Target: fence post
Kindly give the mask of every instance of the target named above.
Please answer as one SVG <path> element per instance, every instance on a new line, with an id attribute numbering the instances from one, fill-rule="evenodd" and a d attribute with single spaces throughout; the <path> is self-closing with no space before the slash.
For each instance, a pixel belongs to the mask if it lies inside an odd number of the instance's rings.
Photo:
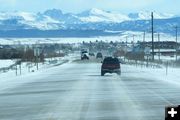
<path id="1" fill-rule="evenodd" d="M 147 56 L 147 61 L 146 59 L 147 64 L 146 62 L 146 67 L 149 67 L 149 56 Z"/>
<path id="2" fill-rule="evenodd" d="M 21 74 L 21 63 L 20 61 L 19 67 L 20 71 L 20 76 Z"/>
<path id="3" fill-rule="evenodd" d="M 16 77 L 18 73 L 17 72 L 17 63 L 16 66 Z"/>
<path id="4" fill-rule="evenodd" d="M 167 60 L 166 67 L 166 75 L 168 75 L 168 62 Z"/>

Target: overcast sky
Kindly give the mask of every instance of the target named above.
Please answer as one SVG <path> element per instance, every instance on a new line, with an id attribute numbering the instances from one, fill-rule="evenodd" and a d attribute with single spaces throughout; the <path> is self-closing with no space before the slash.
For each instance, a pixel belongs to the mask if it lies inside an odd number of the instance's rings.
<path id="1" fill-rule="evenodd" d="M 71 12 L 76 13 L 80 12 L 84 10 L 87 10 L 91 8 L 97 8 L 109 11 L 115 11 L 123 13 L 137 12 L 140 11 L 150 11 L 163 12 L 176 14 L 180 14 L 179 12 L 180 10 L 180 0 L 0 0 L 0 11 L 18 11 L 37 12 L 41 12 L 45 10 L 55 8 L 60 9 L 64 12 Z"/>

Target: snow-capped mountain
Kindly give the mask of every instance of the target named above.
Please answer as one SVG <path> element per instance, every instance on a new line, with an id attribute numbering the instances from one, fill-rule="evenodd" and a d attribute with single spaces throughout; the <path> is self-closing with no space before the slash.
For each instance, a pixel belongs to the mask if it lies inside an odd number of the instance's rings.
<path id="1" fill-rule="evenodd" d="M 86 11 L 83 12 L 77 15 L 81 21 L 86 22 L 111 22 L 116 23 L 129 20 L 131 19 L 127 16 L 122 14 L 117 13 L 113 13 L 109 11 L 100 10 L 100 9 L 93 8 L 93 9 Z"/>
<path id="2" fill-rule="evenodd" d="M 151 12 L 149 11 L 142 11 L 138 13 L 129 13 L 128 16 L 130 19 L 135 20 L 146 20 L 151 19 Z M 170 18 L 175 17 L 175 15 L 166 13 L 163 13 L 153 12 L 154 18 L 157 19 L 166 19 Z"/>
<path id="3" fill-rule="evenodd" d="M 27 29 L 48 30 L 105 30 L 116 31 L 125 30 L 129 30 L 136 31 L 148 28 L 150 24 L 151 12 L 148 11 L 136 13 L 124 14 L 102 10 L 94 8 L 93 9 L 87 10 L 77 14 L 71 13 L 64 13 L 60 10 L 56 9 L 45 10 L 47 11 L 39 13 L 19 12 L 18 11 L 12 12 L 0 12 L 0 30 L 17 30 L 22 29 L 20 30 Z M 171 26 L 172 27 L 174 25 L 179 24 L 179 18 L 176 16 L 171 14 L 154 12 L 154 17 L 157 21 L 161 20 L 164 22 L 157 22 L 159 27 L 162 23 L 168 25 L 166 26 L 163 25 L 160 29 L 161 31 L 166 30 L 167 30 L 167 26 Z"/>
<path id="4" fill-rule="evenodd" d="M 14 29 L 16 29 L 16 26 L 22 26 L 24 30 L 25 29 L 34 29 L 32 28 L 45 30 L 50 29 L 59 29 L 59 26 L 55 25 L 60 23 L 60 21 L 58 21 L 48 16 L 43 15 L 39 13 L 37 14 L 26 12 L 10 12 L 12 13 L 6 12 L 0 12 L 0 26 L 6 26 L 5 28 Z M 3 29 L 2 27 L 0 28 Z"/>
<path id="5" fill-rule="evenodd" d="M 53 9 L 45 11 L 43 14 L 50 17 L 54 19 L 62 22 L 62 21 L 69 24 L 76 23 L 99 23 L 103 22 L 110 23 L 119 23 L 124 21 L 141 20 L 147 20 L 151 18 L 151 12 L 149 11 L 142 11 L 138 13 L 133 13 L 127 14 L 129 15 L 114 12 L 108 11 L 103 10 L 95 8 L 92 8 L 92 9 L 84 11 L 78 14 L 69 13 L 65 14 L 60 10 L 56 9 Z M 162 13 L 154 12 L 154 18 L 157 19 L 165 19 L 175 17 L 175 15 L 166 13 Z"/>

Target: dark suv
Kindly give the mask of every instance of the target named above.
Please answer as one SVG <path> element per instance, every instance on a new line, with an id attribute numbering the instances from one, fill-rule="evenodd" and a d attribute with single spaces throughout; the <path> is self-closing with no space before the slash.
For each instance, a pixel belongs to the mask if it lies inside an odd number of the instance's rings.
<path id="1" fill-rule="evenodd" d="M 102 60 L 103 56 L 101 52 L 98 52 L 96 56 L 97 60 L 99 58 L 101 58 Z"/>
<path id="2" fill-rule="evenodd" d="M 117 73 L 119 76 L 121 74 L 121 70 L 120 63 L 118 59 L 118 58 L 107 57 L 103 60 L 101 68 L 101 76 L 104 76 L 106 72 L 107 73 Z"/>

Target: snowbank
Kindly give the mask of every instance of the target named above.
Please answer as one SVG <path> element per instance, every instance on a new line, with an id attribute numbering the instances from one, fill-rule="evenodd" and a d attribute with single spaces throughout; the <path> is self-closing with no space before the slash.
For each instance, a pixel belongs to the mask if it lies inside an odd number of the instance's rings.
<path id="1" fill-rule="evenodd" d="M 8 67 L 13 64 L 14 64 L 14 61 L 10 60 L 0 60 L 0 68 Z"/>
<path id="2" fill-rule="evenodd" d="M 165 67 L 161 68 L 149 68 L 137 66 L 136 68 L 136 66 L 126 65 L 122 65 L 122 71 L 124 71 L 125 73 L 122 72 L 122 76 L 126 76 L 126 75 L 136 78 L 141 78 L 146 80 L 147 79 L 152 79 L 166 82 L 170 84 L 180 85 L 180 68 L 170 68 L 166 69 Z"/>

